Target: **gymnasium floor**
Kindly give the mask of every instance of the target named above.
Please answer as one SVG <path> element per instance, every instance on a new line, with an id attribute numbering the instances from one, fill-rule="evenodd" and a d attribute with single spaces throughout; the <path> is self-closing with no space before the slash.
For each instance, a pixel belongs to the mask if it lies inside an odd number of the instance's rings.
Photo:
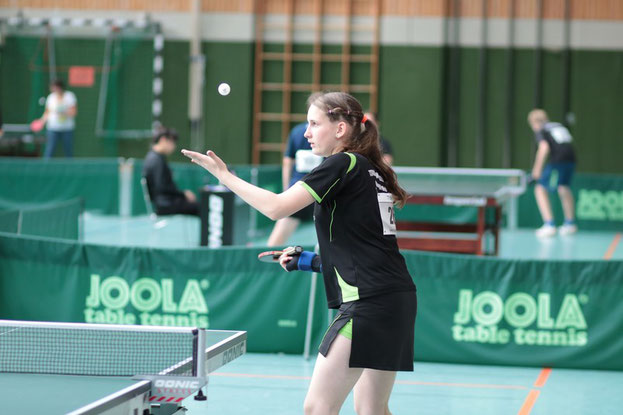
<path id="1" fill-rule="evenodd" d="M 174 248 L 198 247 L 200 224 L 198 218 L 186 216 L 166 216 L 153 221 L 147 216 L 124 218 L 116 216 L 104 216 L 88 213 L 84 214 L 84 242 L 93 243 Z M 621 233 L 600 231 L 580 231 L 574 235 L 540 239 L 535 237 L 533 229 L 518 229 L 513 231 L 501 230 L 499 258 L 556 260 L 565 259 L 587 260 L 600 259 L 623 259 L 623 242 L 619 243 Z M 312 223 L 300 225 L 287 243 L 291 244 L 312 245 L 316 243 L 315 230 Z M 268 236 L 266 230 L 251 237 L 250 245 L 263 247 Z"/>
<path id="2" fill-rule="evenodd" d="M 623 414 L 623 372 L 533 368 L 445 364 L 421 362 L 416 361 L 414 373 L 398 373 L 390 405 L 393 414 L 443 415 L 447 414 L 476 415 L 606 415 Z M 184 402 L 192 415 L 206 412 L 224 415 L 253 414 L 280 415 L 302 413 L 302 405 L 313 369 L 314 359 L 307 361 L 298 355 L 248 354 L 228 364 L 210 377 L 207 403 L 188 399 Z M 178 216 L 165 218 L 163 223 L 144 216 L 124 219 L 117 217 L 100 216 L 88 213 L 84 217 L 84 242 L 175 248 L 196 247 L 199 236 L 199 222 L 197 218 Z M 502 231 L 499 257 L 523 259 L 623 259 L 623 249 L 619 233 L 581 231 L 572 236 L 538 240 L 531 228 L 512 231 Z M 300 227 L 290 239 L 291 244 L 315 244 L 315 232 L 311 223 Z M 352 393 L 348 398 L 340 414 L 354 414 Z M 267 236 L 265 232 L 252 239 L 251 245 L 263 246 Z"/>
<path id="3" fill-rule="evenodd" d="M 390 409 L 394 415 L 408 414 L 421 415 L 529 415 L 608 415 L 621 414 L 623 405 L 623 372 L 555 369 L 550 371 L 539 368 L 528 368 L 427 363 L 415 361 L 415 372 L 399 372 L 390 402 Z M 314 360 L 306 361 L 301 356 L 285 355 L 248 354 L 230 363 L 210 377 L 208 387 L 207 413 L 226 415 L 243 414 L 263 414 L 280 415 L 302 413 L 302 405 L 313 369 Z M 205 412 L 206 403 L 187 399 L 185 403 L 190 415 Z M 354 415 L 352 392 L 339 414 Z"/>

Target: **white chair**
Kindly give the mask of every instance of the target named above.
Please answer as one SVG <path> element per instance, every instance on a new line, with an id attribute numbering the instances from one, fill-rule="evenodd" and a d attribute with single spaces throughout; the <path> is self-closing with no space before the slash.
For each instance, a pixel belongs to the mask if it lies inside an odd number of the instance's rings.
<path id="1" fill-rule="evenodd" d="M 157 229 L 163 228 L 167 223 L 167 219 L 159 219 L 153 208 L 153 204 L 150 196 L 146 178 L 141 176 L 140 184 L 141 182 L 141 187 L 147 213 L 151 220 L 154 221 L 154 227 Z"/>
<path id="2" fill-rule="evenodd" d="M 194 223 L 197 219 L 191 216 L 182 214 L 168 215 L 171 218 L 177 218 L 169 221 L 162 216 L 158 216 L 154 210 L 146 178 L 142 176 L 140 182 L 147 213 L 149 217 L 154 223 L 153 227 L 157 230 L 162 230 L 151 237 L 163 237 L 162 231 L 165 231 L 165 227 L 171 222 L 173 226 L 179 225 L 181 222 L 183 238 L 189 246 L 193 246 L 194 243 L 198 243 L 198 237 L 196 238 L 196 242 L 193 242 L 191 227 L 197 227 L 196 223 Z"/>

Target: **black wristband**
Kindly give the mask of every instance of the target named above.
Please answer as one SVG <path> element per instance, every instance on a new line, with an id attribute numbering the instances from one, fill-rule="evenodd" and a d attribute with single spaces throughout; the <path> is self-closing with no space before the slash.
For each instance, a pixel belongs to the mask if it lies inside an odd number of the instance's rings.
<path id="1" fill-rule="evenodd" d="M 313 272 L 322 273 L 322 264 L 320 255 L 316 255 L 313 259 L 311 264 Z"/>
<path id="2" fill-rule="evenodd" d="M 299 269 L 298 266 L 298 262 L 299 258 L 298 256 L 294 256 L 289 262 L 286 263 L 285 267 L 286 271 L 290 272 L 291 271 L 295 271 Z"/>

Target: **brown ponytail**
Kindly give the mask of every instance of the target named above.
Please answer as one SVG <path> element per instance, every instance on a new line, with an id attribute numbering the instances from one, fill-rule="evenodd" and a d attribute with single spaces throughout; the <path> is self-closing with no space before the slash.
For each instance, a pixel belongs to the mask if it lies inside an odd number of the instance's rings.
<path id="1" fill-rule="evenodd" d="M 379 172 L 383 178 L 388 191 L 394 196 L 395 203 L 401 208 L 405 203 L 409 195 L 399 186 L 396 174 L 393 170 L 383 159 L 378 130 L 373 122 L 364 118 L 364 114 L 360 103 L 351 95 L 342 92 L 312 93 L 307 102 L 309 106 L 314 105 L 323 110 L 332 122 L 343 121 L 351 126 L 352 134 L 345 142 L 342 151 L 358 153 L 367 158 Z"/>

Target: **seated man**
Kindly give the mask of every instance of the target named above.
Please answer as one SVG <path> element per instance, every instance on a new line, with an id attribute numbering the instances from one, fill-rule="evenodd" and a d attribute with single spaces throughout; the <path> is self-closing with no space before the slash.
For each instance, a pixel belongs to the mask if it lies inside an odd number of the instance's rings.
<path id="1" fill-rule="evenodd" d="M 156 214 L 161 215 L 182 214 L 199 215 L 198 203 L 194 194 L 188 190 L 180 191 L 173 181 L 172 174 L 167 162 L 167 156 L 171 154 L 175 151 L 178 138 L 178 134 L 174 129 L 162 128 L 153 137 L 151 149 L 145 157 L 142 175 L 146 178 L 149 193 Z"/>

